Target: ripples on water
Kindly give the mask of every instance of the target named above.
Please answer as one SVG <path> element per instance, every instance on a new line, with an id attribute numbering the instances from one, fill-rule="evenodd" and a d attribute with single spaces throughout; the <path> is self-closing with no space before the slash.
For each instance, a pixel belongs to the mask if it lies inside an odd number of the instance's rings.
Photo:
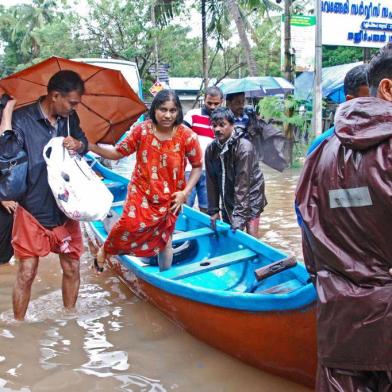
<path id="1" fill-rule="evenodd" d="M 307 391 L 308 389 L 262 372 L 246 365 L 198 341 L 169 321 L 153 307 L 134 297 L 108 270 L 99 276 L 90 271 L 91 257 L 87 252 L 81 260 L 81 289 L 76 309 L 72 312 L 63 311 L 61 295 L 61 271 L 56 257 L 51 256 L 41 261 L 25 323 L 13 321 L 11 306 L 11 293 L 17 266 L 0 266 L 0 392 L 57 391 L 139 391 L 149 392 L 174 391 L 252 391 L 285 392 Z M 265 241 L 288 252 L 293 251 L 300 256 L 300 233 L 296 226 L 293 210 L 293 193 L 299 172 L 276 173 L 266 170 L 266 186 L 269 203 L 262 217 L 261 230 Z M 125 175 L 129 170 L 129 166 L 123 164 L 120 168 Z"/>

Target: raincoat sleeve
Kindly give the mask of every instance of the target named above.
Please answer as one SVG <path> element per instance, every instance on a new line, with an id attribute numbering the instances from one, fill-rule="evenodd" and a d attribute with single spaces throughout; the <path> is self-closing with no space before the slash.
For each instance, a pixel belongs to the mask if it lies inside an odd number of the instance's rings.
<path id="1" fill-rule="evenodd" d="M 252 165 L 255 159 L 254 151 L 251 144 L 247 141 L 247 143 L 241 143 L 238 145 L 235 171 L 234 192 L 234 207 L 231 219 L 231 226 L 235 229 L 243 229 L 250 218 L 251 209 L 250 208 L 250 196 L 251 174 Z M 240 141 L 245 141 L 244 139 L 240 139 Z"/>
<path id="2" fill-rule="evenodd" d="M 88 141 L 83 131 L 80 126 L 80 122 L 79 118 L 75 112 L 74 115 L 70 116 L 70 133 L 72 137 L 78 140 L 83 143 L 83 149 L 82 147 L 80 151 L 78 149 L 78 153 L 81 155 L 85 155 L 87 153 L 88 149 Z"/>
<path id="3" fill-rule="evenodd" d="M 313 285 L 316 285 L 316 266 L 314 260 L 314 256 L 310 245 L 309 240 L 306 234 L 306 229 L 303 224 L 301 227 L 302 235 L 302 246 L 304 261 L 307 270 L 309 274 L 312 281 Z"/>
<path id="4" fill-rule="evenodd" d="M 213 149 L 211 143 L 207 148 L 205 154 L 205 162 L 206 180 L 207 186 L 208 208 L 208 214 L 213 215 L 219 212 L 220 208 L 219 207 L 220 192 L 219 191 L 219 178 L 217 174 L 218 173 L 214 173 L 213 166 Z"/>
<path id="5" fill-rule="evenodd" d="M 249 138 L 254 146 L 257 154 L 257 159 L 262 161 L 263 163 L 276 170 L 281 172 L 288 167 L 288 163 L 285 157 L 286 140 L 281 130 L 266 122 L 261 119 L 258 119 L 253 116 L 251 119 L 250 124 L 248 128 Z"/>

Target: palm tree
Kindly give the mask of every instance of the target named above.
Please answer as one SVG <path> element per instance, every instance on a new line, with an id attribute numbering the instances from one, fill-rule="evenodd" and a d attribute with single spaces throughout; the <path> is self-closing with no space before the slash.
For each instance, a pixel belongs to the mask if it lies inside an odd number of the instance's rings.
<path id="1" fill-rule="evenodd" d="M 18 36 L 22 35 L 20 46 L 21 48 L 21 52 L 25 55 L 29 55 L 30 59 L 38 57 L 40 50 L 39 43 L 34 34 L 35 30 L 43 27 L 45 23 L 50 22 L 54 16 L 54 10 L 57 4 L 55 0 L 33 0 L 32 4 L 23 4 L 15 7 L 14 14 L 15 20 L 17 21 L 12 31 L 11 39 L 16 42 Z"/>
<path id="2" fill-rule="evenodd" d="M 240 39 L 241 44 L 244 49 L 244 53 L 250 76 L 257 76 L 257 66 L 246 31 L 249 27 L 247 20 L 247 12 L 255 10 L 268 15 L 269 11 L 282 9 L 272 0 L 200 0 L 202 19 L 203 65 L 203 76 L 205 87 L 208 80 L 207 38 L 207 35 L 214 32 L 219 36 L 230 24 L 232 20 L 234 20 Z M 157 20 L 167 23 L 179 9 L 179 4 L 184 5 L 184 1 L 174 0 L 155 0 L 157 6 L 160 6 L 159 12 L 156 13 Z M 207 17 L 209 21 L 208 27 L 206 23 Z"/>
<path id="3" fill-rule="evenodd" d="M 207 34 L 206 21 L 207 23 L 206 4 L 206 0 L 201 0 L 201 5 L 202 27 L 202 61 L 203 77 L 203 81 L 204 89 L 206 89 L 208 85 L 208 81 L 209 77 L 208 72 L 208 51 Z"/>
<path id="4" fill-rule="evenodd" d="M 257 76 L 257 66 L 255 58 L 252 52 L 250 42 L 246 31 L 252 29 L 247 19 L 249 12 L 256 11 L 260 12 L 263 15 L 268 14 L 270 11 L 282 9 L 270 0 L 207 0 L 209 4 L 210 21 L 209 31 L 215 30 L 220 31 L 234 20 L 240 40 L 242 48 L 244 49 L 244 54 L 248 68 L 249 76 Z"/>
<path id="5" fill-rule="evenodd" d="M 227 0 L 227 7 L 228 11 L 235 23 L 237 28 L 241 43 L 243 47 L 246 60 L 250 76 L 257 76 L 257 66 L 255 58 L 252 52 L 249 40 L 246 33 L 244 21 L 241 15 L 240 8 L 236 0 Z"/>

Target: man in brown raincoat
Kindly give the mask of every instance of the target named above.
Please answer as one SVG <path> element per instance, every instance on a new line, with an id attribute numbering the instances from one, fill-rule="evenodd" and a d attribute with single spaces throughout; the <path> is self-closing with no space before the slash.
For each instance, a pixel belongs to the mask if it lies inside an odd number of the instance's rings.
<path id="1" fill-rule="evenodd" d="M 208 203 L 208 212 L 211 218 L 211 226 L 215 228 L 216 220 L 221 218 L 231 225 L 232 230 L 245 229 L 252 236 L 258 237 L 258 231 L 260 215 L 267 203 L 264 191 L 264 177 L 256 157 L 255 151 L 251 142 L 237 134 L 234 127 L 235 116 L 229 108 L 219 107 L 211 114 L 212 127 L 215 134 L 215 140 L 206 148 L 205 157 Z"/>
<path id="2" fill-rule="evenodd" d="M 392 44 L 387 44 L 369 63 L 368 78 L 371 97 L 356 98 L 343 104 L 339 107 L 335 120 L 335 137 L 324 142 L 307 159 L 296 191 L 296 202 L 303 221 L 302 227 L 304 259 L 315 285 L 318 296 L 317 320 L 318 324 L 318 350 L 319 364 L 316 387 L 316 391 L 392 391 L 392 156 Z"/>

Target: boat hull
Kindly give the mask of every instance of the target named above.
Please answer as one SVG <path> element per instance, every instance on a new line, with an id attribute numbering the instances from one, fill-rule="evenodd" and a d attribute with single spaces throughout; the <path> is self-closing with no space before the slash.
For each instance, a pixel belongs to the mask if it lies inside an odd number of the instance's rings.
<path id="1" fill-rule="evenodd" d="M 317 361 L 316 350 L 316 318 L 314 305 L 300 310 L 275 312 L 249 312 L 209 305 L 171 294 L 152 285 L 137 277 L 119 262 L 115 262 L 110 265 L 112 269 L 131 290 L 139 297 L 151 303 L 159 309 L 177 325 L 183 328 L 197 338 L 218 349 L 264 371 L 283 377 L 310 387 L 314 387 L 315 381 Z"/>

